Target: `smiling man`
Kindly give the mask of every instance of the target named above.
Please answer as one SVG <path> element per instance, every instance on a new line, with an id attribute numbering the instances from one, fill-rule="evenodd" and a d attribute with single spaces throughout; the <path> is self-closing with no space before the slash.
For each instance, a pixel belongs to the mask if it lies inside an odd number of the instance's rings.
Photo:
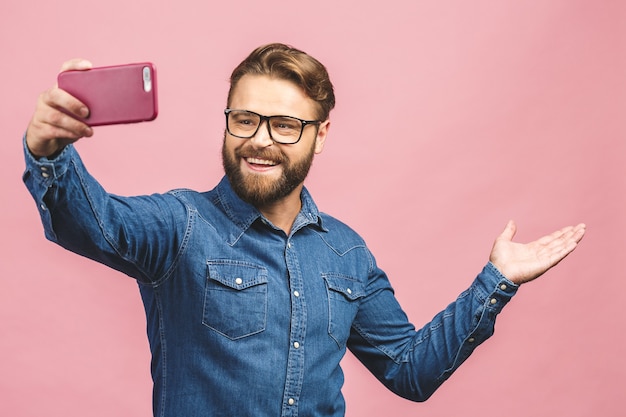
<path id="1" fill-rule="evenodd" d="M 323 150 L 330 126 L 329 116 L 335 102 L 332 84 L 323 65 L 306 53 L 280 43 L 258 47 L 233 71 L 225 115 L 226 123 L 222 153 L 226 176 L 210 191 L 177 190 L 152 196 L 122 197 L 107 193 L 85 168 L 73 143 L 94 131 L 78 119 L 89 112 L 85 105 L 56 86 L 42 94 L 25 136 L 26 183 L 39 208 L 47 238 L 72 251 L 105 264 L 136 279 L 145 307 L 152 362 L 154 416 L 343 416 L 346 408 L 341 393 L 343 379 L 340 362 L 348 348 L 388 389 L 410 400 L 424 401 L 493 333 L 495 318 L 523 283 L 537 278 L 569 254 L 584 235 L 585 226 L 566 227 L 529 244 L 514 243 L 515 225 L 511 221 L 494 243 L 488 263 L 465 292 L 419 330 L 411 324 L 398 303 L 388 278 L 358 234 L 341 222 L 319 210 L 303 184 L 315 155 Z M 90 69 L 87 61 L 77 60 L 66 62 L 64 69 Z"/>
<path id="2" fill-rule="evenodd" d="M 322 151 L 330 123 L 327 115 L 302 88 L 290 81 L 280 78 L 275 75 L 250 73 L 237 78 L 229 95 L 229 107 L 226 111 L 226 129 L 222 153 L 224 169 L 232 187 L 243 200 L 257 207 L 268 219 L 289 233 L 290 223 L 300 209 L 300 195 L 315 154 Z M 261 111 L 274 116 L 262 116 Z M 281 207 L 272 208 L 277 202 Z"/>

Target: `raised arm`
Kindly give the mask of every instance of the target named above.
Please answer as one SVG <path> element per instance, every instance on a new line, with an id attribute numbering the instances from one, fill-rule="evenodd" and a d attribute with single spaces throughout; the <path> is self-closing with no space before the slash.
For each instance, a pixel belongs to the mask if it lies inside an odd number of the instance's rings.
<path id="1" fill-rule="evenodd" d="M 82 117 L 86 117 L 89 111 L 87 107 L 77 99 L 55 85 L 40 95 L 32 118 L 28 126 L 26 134 L 26 143 L 30 152 L 37 157 L 47 157 L 55 154 L 62 150 L 66 145 L 75 142 L 83 137 L 89 137 L 93 135 L 93 130 L 84 123 L 71 116 L 71 114 Z M 90 69 L 93 65 L 88 61 L 81 59 L 74 59 L 66 62 L 62 66 L 61 71 Z"/>
<path id="2" fill-rule="evenodd" d="M 585 232 L 585 224 L 567 227 L 526 244 L 512 242 L 516 229 L 515 223 L 511 221 L 494 243 L 489 262 L 467 290 L 420 329 L 416 330 L 408 321 L 396 299 L 386 277 L 383 272 L 375 268 L 369 280 L 368 293 L 361 303 L 349 341 L 349 348 L 383 384 L 397 394 L 414 401 L 424 401 L 465 361 L 478 346 L 493 334 L 496 317 L 517 291 L 520 284 L 537 278 L 559 262 L 575 249 Z"/>

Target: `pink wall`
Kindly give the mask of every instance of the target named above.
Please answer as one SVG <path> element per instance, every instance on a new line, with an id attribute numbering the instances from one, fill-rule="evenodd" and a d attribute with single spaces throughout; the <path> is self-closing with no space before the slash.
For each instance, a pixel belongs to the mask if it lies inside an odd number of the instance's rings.
<path id="1" fill-rule="evenodd" d="M 495 335 L 426 404 L 414 404 L 390 395 L 350 357 L 345 360 L 348 416 L 418 415 L 547 416 L 622 416 L 625 366 L 625 243 L 626 85 L 626 9 L 620 0 L 485 1 L 320 1 L 305 3 L 275 0 L 239 2 L 116 0 L 101 2 L 33 0 L 0 5 L 3 155 L 0 166 L 2 250 L 0 264 L 0 416 L 149 416 L 151 383 L 143 310 L 134 282 L 113 271 L 65 252 L 44 240 L 34 204 L 21 183 L 21 138 L 39 93 L 50 86 L 62 61 L 80 55 L 101 66 L 150 59 L 159 67 L 160 115 L 156 122 L 134 126 L 104 127 L 78 146 L 89 168 L 110 191 L 122 194 L 148 193 L 178 187 L 211 188 L 221 175 L 219 154 L 227 80 L 231 69 L 257 44 L 284 41 L 306 50 L 327 64 L 336 85 L 338 102 L 326 151 L 317 158 L 308 184 L 322 209 L 343 219 L 361 232 L 388 273 L 408 314 L 420 326 L 466 287 L 486 261 L 492 241 L 510 217 L 519 223 L 518 239 L 525 242 L 563 225 L 585 221 L 589 233 L 576 253 L 543 278 L 523 288 L 499 319 Z"/>

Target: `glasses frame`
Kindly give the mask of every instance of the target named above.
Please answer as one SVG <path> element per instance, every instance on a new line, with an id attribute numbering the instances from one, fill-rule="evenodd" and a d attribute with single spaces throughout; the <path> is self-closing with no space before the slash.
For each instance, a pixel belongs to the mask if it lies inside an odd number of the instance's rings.
<path id="1" fill-rule="evenodd" d="M 226 108 L 224 112 L 226 119 L 226 128 L 229 134 L 235 137 L 243 139 L 250 139 L 256 135 L 264 122 L 266 122 L 268 133 L 273 142 L 281 144 L 295 144 L 299 142 L 302 136 L 304 129 L 307 125 L 315 125 L 319 126 L 322 122 L 321 120 L 306 120 L 295 117 L 294 116 L 280 115 L 265 116 L 255 112 L 243 109 L 236 109 Z M 288 118 L 298 120 L 301 124 L 301 129 L 297 140 L 293 142 L 286 142 L 278 140 L 272 137 L 272 130 L 270 126 L 270 119 L 275 117 L 282 118 Z M 254 132 L 248 136 L 242 136 L 233 134 L 230 130 L 229 125 L 229 114 L 234 111 L 239 111 L 244 112 L 258 116 L 260 120 L 259 124 Z"/>

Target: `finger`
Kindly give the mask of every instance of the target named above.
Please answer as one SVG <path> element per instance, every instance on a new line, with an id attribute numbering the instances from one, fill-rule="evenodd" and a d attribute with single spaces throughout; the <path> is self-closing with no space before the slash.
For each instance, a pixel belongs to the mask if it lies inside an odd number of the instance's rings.
<path id="1" fill-rule="evenodd" d="M 28 130 L 28 136 L 33 140 L 37 141 L 41 140 L 70 139 L 74 141 L 84 136 L 89 137 L 93 135 L 93 130 L 84 123 L 58 110 L 53 110 L 40 117 L 34 117 Z"/>
<path id="2" fill-rule="evenodd" d="M 93 130 L 83 122 L 68 115 L 61 111 L 55 111 L 57 112 L 50 113 L 46 119 L 42 120 L 42 122 L 48 125 L 49 137 L 56 138 L 64 138 L 77 139 L 84 136 L 92 136 Z"/>
<path id="3" fill-rule="evenodd" d="M 64 110 L 80 118 L 86 118 L 89 114 L 89 110 L 86 105 L 79 100 L 62 89 L 57 88 L 53 88 L 41 94 L 41 100 L 44 105 L 59 110 Z"/>
<path id="4" fill-rule="evenodd" d="M 48 156 L 53 154 L 61 149 L 66 145 L 74 142 L 83 137 L 91 137 L 93 133 L 92 129 L 83 123 L 65 114 L 58 110 L 54 109 L 49 114 L 43 117 L 33 117 L 26 131 L 26 143 L 30 152 L 34 155 L 39 157 Z"/>
<path id="5" fill-rule="evenodd" d="M 562 235 L 545 245 L 543 251 L 548 258 L 555 265 L 577 248 L 578 244 L 584 235 L 585 230 L 585 226 L 581 224 L 575 227 L 568 228 Z"/>
<path id="6" fill-rule="evenodd" d="M 91 62 L 85 59 L 79 58 L 75 58 L 70 60 L 63 63 L 61 67 L 60 72 L 72 70 L 84 70 L 91 69 L 93 66 Z"/>
<path id="7" fill-rule="evenodd" d="M 584 236 L 586 227 L 584 224 L 580 224 L 579 226 L 573 227 L 566 233 L 562 236 L 561 241 L 563 246 L 570 248 L 570 252 L 577 247 L 578 244 Z"/>
<path id="8" fill-rule="evenodd" d="M 35 137 L 46 138 L 50 139 L 57 138 L 72 138 L 84 136 L 92 136 L 92 129 L 82 121 L 77 118 L 89 114 L 86 106 L 63 90 L 53 88 L 41 94 L 32 121 L 32 123 L 36 129 Z"/>
<path id="9" fill-rule="evenodd" d="M 558 240 L 563 239 L 567 236 L 571 235 L 574 228 L 573 226 L 567 226 L 562 228 L 540 238 L 536 240 L 537 243 L 543 245 L 548 245 Z"/>
<path id="10" fill-rule="evenodd" d="M 516 233 L 517 229 L 515 222 L 513 220 L 509 220 L 503 231 L 499 237 L 499 239 L 507 240 L 508 241 L 512 241 L 513 238 Z"/>
<path id="11" fill-rule="evenodd" d="M 576 243 L 580 242 L 580 240 L 584 237 L 586 230 L 586 225 L 582 223 L 578 225 L 573 227 L 572 228 L 567 234 L 566 238 Z"/>
<path id="12" fill-rule="evenodd" d="M 567 226 L 554 232 L 539 239 L 535 242 L 545 245 L 548 245 L 554 242 L 565 241 L 569 239 L 573 239 L 577 242 L 581 240 L 584 235 L 585 231 L 585 225 L 582 223 L 576 226 Z"/>
<path id="13" fill-rule="evenodd" d="M 582 223 L 581 223 L 576 226 L 574 231 L 575 235 L 575 239 L 577 243 L 581 241 L 584 236 L 586 232 L 586 224 Z"/>
<path id="14" fill-rule="evenodd" d="M 559 246 L 551 249 L 551 252 L 547 255 L 553 267 L 560 262 L 573 251 L 576 249 L 577 245 L 576 241 L 569 240 L 564 242 Z"/>

